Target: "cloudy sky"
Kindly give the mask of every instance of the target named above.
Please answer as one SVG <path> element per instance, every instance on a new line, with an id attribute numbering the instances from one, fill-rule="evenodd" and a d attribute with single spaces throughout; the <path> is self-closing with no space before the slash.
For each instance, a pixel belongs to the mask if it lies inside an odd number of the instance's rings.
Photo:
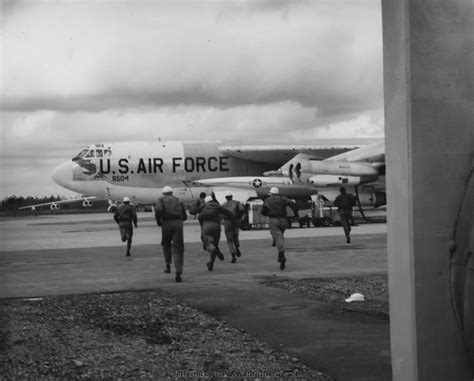
<path id="1" fill-rule="evenodd" d="M 301 143 L 322 138 L 383 137 L 382 31 L 380 0 L 346 0 L 158 1 L 9 1 L 3 0 L 1 14 L 1 160 L 0 164 L 1 198 L 13 195 L 73 195 L 54 183 L 50 177 L 51 170 L 63 161 L 69 159 L 87 144 L 101 142 L 162 139 L 185 140 L 240 140 L 244 143 L 275 141 Z"/>

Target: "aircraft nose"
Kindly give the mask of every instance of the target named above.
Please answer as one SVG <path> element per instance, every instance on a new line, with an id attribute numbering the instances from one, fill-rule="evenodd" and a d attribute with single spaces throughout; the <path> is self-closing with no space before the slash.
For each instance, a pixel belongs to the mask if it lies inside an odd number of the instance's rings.
<path id="1" fill-rule="evenodd" d="M 54 169 L 51 176 L 56 183 L 62 186 L 66 185 L 72 181 L 72 166 L 71 162 L 67 161 L 69 162 L 65 162 L 58 166 Z"/>

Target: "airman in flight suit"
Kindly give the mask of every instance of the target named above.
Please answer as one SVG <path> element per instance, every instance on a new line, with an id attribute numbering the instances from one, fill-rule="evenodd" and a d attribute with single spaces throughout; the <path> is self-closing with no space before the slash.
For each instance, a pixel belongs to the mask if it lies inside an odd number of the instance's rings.
<path id="1" fill-rule="evenodd" d="M 199 196 L 199 199 L 194 200 L 191 207 L 189 211 L 189 213 L 197 218 L 200 211 L 204 205 L 205 203 L 206 192 L 201 192 Z M 201 237 L 201 241 L 203 244 L 203 249 L 205 250 L 204 240 L 202 234 Z"/>
<path id="2" fill-rule="evenodd" d="M 340 187 L 340 195 L 338 195 L 334 201 L 334 206 L 338 207 L 338 211 L 340 216 L 341 222 L 346 238 L 346 242 L 349 243 L 351 242 L 350 237 L 351 228 L 350 226 L 350 222 L 353 221 L 353 208 L 356 204 L 357 199 L 355 195 L 347 193 L 345 187 Z"/>
<path id="3" fill-rule="evenodd" d="M 233 200 L 233 196 L 232 192 L 228 191 L 225 194 L 226 201 L 221 206 L 227 209 L 233 213 L 237 221 L 237 225 L 234 225 L 229 217 L 225 216 L 223 220 L 224 228 L 225 233 L 229 249 L 232 256 L 231 262 L 234 263 L 236 262 L 236 257 L 241 257 L 239 237 L 240 226 L 240 221 L 242 217 L 246 212 L 244 207 L 239 201 Z"/>
<path id="4" fill-rule="evenodd" d="M 264 202 L 261 212 L 262 215 L 269 217 L 269 224 L 270 234 L 272 235 L 273 241 L 278 251 L 278 262 L 280 262 L 280 269 L 284 271 L 286 262 L 284 240 L 284 232 L 288 226 L 287 215 L 287 206 L 291 207 L 296 217 L 298 214 L 298 210 L 297 206 L 294 202 L 287 198 L 279 195 L 279 189 L 273 186 L 270 190 L 270 196 Z"/>
<path id="5" fill-rule="evenodd" d="M 199 220 L 201 223 L 201 229 L 205 247 L 210 254 L 210 260 L 207 265 L 209 271 L 213 270 L 215 259 L 217 256 L 220 260 L 224 260 L 224 256 L 219 248 L 219 242 L 221 234 L 221 229 L 220 222 L 223 216 L 225 216 L 230 219 L 233 224 L 237 224 L 236 219 L 232 212 L 224 208 L 215 200 L 210 196 L 205 197 L 205 204 L 201 209 L 199 215 Z"/>
<path id="6" fill-rule="evenodd" d="M 130 197 L 123 197 L 123 203 L 117 209 L 114 214 L 114 219 L 119 226 L 121 238 L 122 242 L 127 242 L 127 247 L 126 256 L 129 257 L 131 256 L 131 249 L 133 233 L 133 228 L 132 223 L 137 228 L 137 215 L 134 207 L 130 203 Z"/>
<path id="7" fill-rule="evenodd" d="M 183 223 L 187 218 L 186 211 L 183 202 L 173 195 L 173 188 L 166 186 L 162 189 L 163 197 L 159 198 L 155 206 L 155 216 L 157 223 L 162 229 L 162 239 L 161 243 L 166 265 L 165 273 L 171 273 L 170 265 L 173 258 L 175 269 L 175 278 L 176 282 L 182 282 L 181 276 L 183 271 L 184 253 Z"/>

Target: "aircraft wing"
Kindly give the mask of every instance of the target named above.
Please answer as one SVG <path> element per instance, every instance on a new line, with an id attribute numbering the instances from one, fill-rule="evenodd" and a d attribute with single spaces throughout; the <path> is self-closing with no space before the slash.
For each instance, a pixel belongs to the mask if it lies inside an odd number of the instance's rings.
<path id="1" fill-rule="evenodd" d="M 92 206 L 92 201 L 94 200 L 98 200 L 95 196 L 91 196 L 89 197 L 84 197 L 73 199 L 63 200 L 37 204 L 22 207 L 18 208 L 19 210 L 26 209 L 36 210 L 37 208 L 46 207 L 46 206 L 51 208 L 52 209 L 59 209 L 60 205 L 70 204 L 77 203 L 81 202 L 84 207 L 88 207 Z"/>
<path id="2" fill-rule="evenodd" d="M 323 160 L 357 148 L 361 147 L 361 144 L 349 144 L 345 145 L 331 144 L 319 144 L 315 145 L 244 145 L 220 146 L 219 151 L 226 155 L 247 160 L 266 163 L 278 166 L 287 162 L 296 155 L 300 153 L 304 153 L 313 159 Z"/>

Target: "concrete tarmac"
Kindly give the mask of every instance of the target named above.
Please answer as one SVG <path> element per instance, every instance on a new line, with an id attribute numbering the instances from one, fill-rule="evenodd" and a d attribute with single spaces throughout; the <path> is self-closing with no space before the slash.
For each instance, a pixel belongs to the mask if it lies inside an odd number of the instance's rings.
<path id="1" fill-rule="evenodd" d="M 163 274 L 164 263 L 160 245 L 161 233 L 150 213 L 139 213 L 139 227 L 135 230 L 131 261 L 126 259 L 124 245 L 120 241 L 117 227 L 110 214 L 57 215 L 36 217 L 0 219 L 1 244 L 0 251 L 0 298 L 27 298 L 71 294 L 160 288 L 181 299 L 186 303 L 257 337 L 292 354 L 309 366 L 328 374 L 338 380 L 391 380 L 389 325 L 387 320 L 356 313 L 342 313 L 327 304 L 265 285 L 265 281 L 382 273 L 387 273 L 386 242 L 386 224 L 361 224 L 353 228 L 351 244 L 346 244 L 341 228 L 292 228 L 285 233 L 287 260 L 287 270 L 281 271 L 276 260 L 276 248 L 272 247 L 269 230 L 241 231 L 241 250 L 243 254 L 236 264 L 232 264 L 223 233 L 220 246 L 226 261 L 216 261 L 214 271 L 209 272 L 206 267 L 209 256 L 202 248 L 199 224 L 195 221 L 185 222 L 185 257 L 183 283 L 175 283 L 173 274 Z"/>

